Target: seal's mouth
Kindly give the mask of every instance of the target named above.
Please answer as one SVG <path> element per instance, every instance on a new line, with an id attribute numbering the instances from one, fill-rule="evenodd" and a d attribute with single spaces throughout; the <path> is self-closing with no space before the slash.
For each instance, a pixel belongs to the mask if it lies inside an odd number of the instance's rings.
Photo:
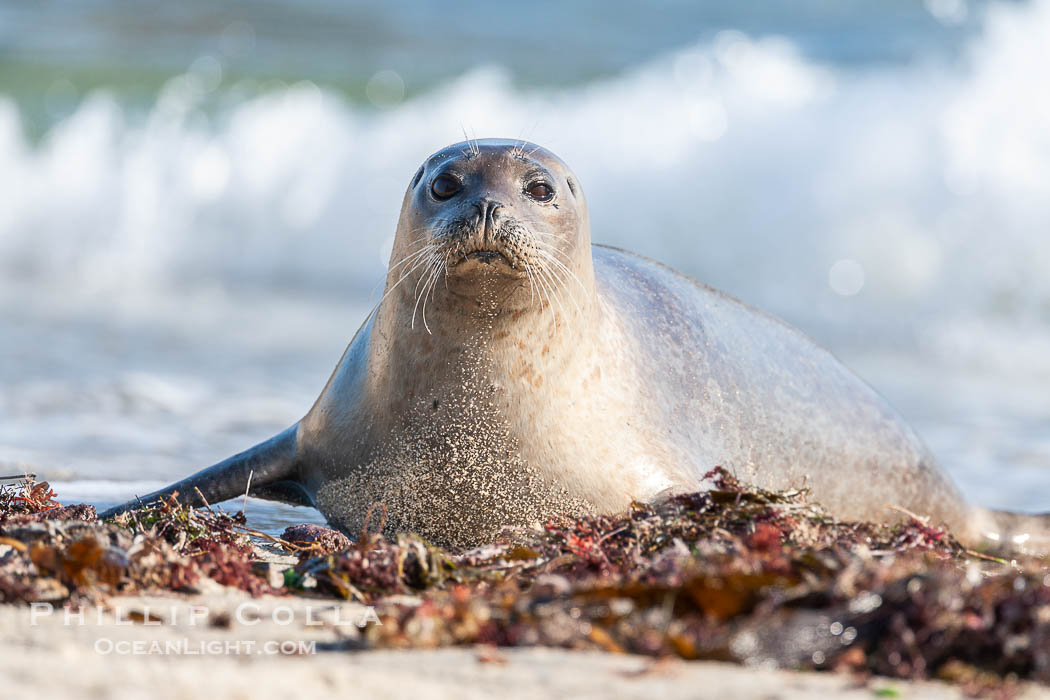
<path id="1" fill-rule="evenodd" d="M 515 267 L 512 261 L 504 251 L 495 246 L 483 246 L 459 252 L 450 262 L 449 267 L 458 267 L 469 262 L 473 262 L 485 266 L 505 266 L 511 268 Z"/>
<path id="2" fill-rule="evenodd" d="M 487 242 L 477 246 L 471 246 L 462 252 L 458 251 L 450 257 L 447 269 L 449 277 L 460 281 L 522 278 L 528 276 L 520 261 L 515 259 L 513 251 L 500 249 L 499 242 Z"/>
<path id="3" fill-rule="evenodd" d="M 484 264 L 494 264 L 501 263 L 512 267 L 511 263 L 502 252 L 490 250 L 476 250 L 464 256 L 463 261 L 470 260 L 476 260 Z"/>
<path id="4" fill-rule="evenodd" d="M 517 277 L 526 275 L 529 248 L 527 230 L 512 217 L 500 218 L 498 225 L 483 224 L 477 218 L 469 219 L 462 218 L 450 220 L 436 236 L 441 241 L 447 270 L 462 278 L 469 278 L 480 272 L 485 279 L 494 275 L 502 277 Z"/>

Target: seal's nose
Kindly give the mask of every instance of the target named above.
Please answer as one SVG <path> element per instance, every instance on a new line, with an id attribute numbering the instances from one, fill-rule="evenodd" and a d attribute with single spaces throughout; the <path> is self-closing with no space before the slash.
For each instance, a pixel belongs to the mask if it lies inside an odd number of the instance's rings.
<path id="1" fill-rule="evenodd" d="M 488 221 L 495 219 L 497 213 L 503 206 L 501 202 L 495 200 L 484 198 L 477 201 L 474 206 L 477 208 L 479 214 L 483 220 Z"/>
<path id="2" fill-rule="evenodd" d="M 491 239 L 493 233 L 497 226 L 501 210 L 503 206 L 501 202 L 489 199 L 481 199 L 474 205 L 478 208 L 481 219 L 484 223 L 485 240 Z"/>

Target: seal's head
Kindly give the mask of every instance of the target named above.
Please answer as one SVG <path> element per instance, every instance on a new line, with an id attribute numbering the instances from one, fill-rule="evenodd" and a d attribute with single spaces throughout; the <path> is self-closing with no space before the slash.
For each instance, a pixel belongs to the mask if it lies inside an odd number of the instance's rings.
<path id="1" fill-rule="evenodd" d="M 590 242 L 586 205 L 577 180 L 566 164 L 544 148 L 524 141 L 485 139 L 456 143 L 430 156 L 414 175 L 405 197 L 391 261 L 388 290 L 403 282 L 415 301 L 437 295 L 459 297 L 461 302 L 495 299 L 500 309 L 544 306 L 537 299 L 550 303 L 566 285 L 590 280 Z"/>

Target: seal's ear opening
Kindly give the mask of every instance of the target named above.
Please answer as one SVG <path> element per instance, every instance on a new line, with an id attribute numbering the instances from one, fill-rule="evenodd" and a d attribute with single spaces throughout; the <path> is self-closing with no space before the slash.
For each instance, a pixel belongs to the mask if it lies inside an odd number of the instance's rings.
<path id="1" fill-rule="evenodd" d="M 566 180 L 569 188 L 574 197 L 577 196 L 577 185 L 572 177 L 567 177 Z"/>
<path id="2" fill-rule="evenodd" d="M 417 186 L 421 179 L 424 171 L 424 166 L 420 166 L 413 178 L 409 188 L 413 189 Z"/>

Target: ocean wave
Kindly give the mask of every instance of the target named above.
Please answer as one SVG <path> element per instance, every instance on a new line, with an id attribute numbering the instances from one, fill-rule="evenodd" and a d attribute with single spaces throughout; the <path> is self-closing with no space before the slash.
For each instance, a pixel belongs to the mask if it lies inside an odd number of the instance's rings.
<path id="1" fill-rule="evenodd" d="M 952 339 L 966 319 L 1046 334 L 1050 307 L 1050 106 L 1044 55 L 1050 32 L 1050 0 L 1027 5 L 992 5 L 961 61 L 948 65 L 929 62 L 861 69 L 830 66 L 807 60 L 786 40 L 722 31 L 713 41 L 684 48 L 617 77 L 569 89 L 522 89 L 499 67 L 482 68 L 384 110 L 354 105 L 307 82 L 240 99 L 235 87 L 222 96 L 223 109 L 202 108 L 216 97 L 209 76 L 191 72 L 170 81 L 144 116 L 102 92 L 90 95 L 37 145 L 28 144 L 14 102 L 0 96 L 0 187 L 8 207 L 0 221 L 0 284 L 116 303 L 129 297 L 168 296 L 204 285 L 246 290 L 279 288 L 359 299 L 381 279 L 404 188 L 423 156 L 466 134 L 530 139 L 548 146 L 575 167 L 589 199 L 594 240 L 637 249 L 815 330 L 847 327 L 853 339 L 905 338 L 956 358 Z M 946 333 L 925 337 L 943 324 Z"/>

